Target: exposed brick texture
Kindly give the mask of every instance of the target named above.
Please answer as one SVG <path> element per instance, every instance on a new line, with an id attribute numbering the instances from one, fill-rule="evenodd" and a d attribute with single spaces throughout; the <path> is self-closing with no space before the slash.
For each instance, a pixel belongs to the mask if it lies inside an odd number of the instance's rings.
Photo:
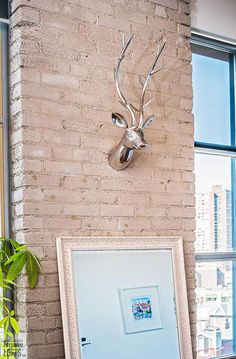
<path id="1" fill-rule="evenodd" d="M 191 52 L 189 44 L 190 26 L 189 5 L 182 0 L 13 0 L 11 4 L 10 64 L 11 106 L 11 134 L 13 233 L 16 238 L 29 244 L 41 259 L 43 270 L 37 289 L 30 291 L 23 280 L 17 294 L 18 302 L 18 312 L 23 330 L 22 337 L 26 338 L 28 346 L 28 358 L 64 358 L 63 350 L 55 242 L 57 236 L 100 235 L 183 235 L 191 324 L 194 344 L 195 331 L 194 220 L 193 132 L 191 68 Z M 150 85 L 150 91 L 157 100 L 148 107 L 147 114 L 157 114 L 157 119 L 146 132 L 146 139 L 150 145 L 148 149 L 135 155 L 135 159 L 129 168 L 119 173 L 110 168 L 107 161 L 107 152 L 120 138 L 122 132 L 111 123 L 111 111 L 125 112 L 118 103 L 113 84 L 113 67 L 120 49 L 121 32 L 135 34 L 132 49 L 124 62 L 122 70 L 122 84 L 124 91 L 133 101 L 137 101 L 140 89 L 137 79 L 139 73 L 144 74 L 152 60 L 157 42 L 163 36 L 168 41 L 161 60 L 165 67 Z"/>

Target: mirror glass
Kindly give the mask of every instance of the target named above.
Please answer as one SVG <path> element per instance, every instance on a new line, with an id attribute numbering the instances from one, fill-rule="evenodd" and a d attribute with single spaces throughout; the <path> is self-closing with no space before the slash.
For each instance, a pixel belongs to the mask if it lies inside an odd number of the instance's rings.
<path id="1" fill-rule="evenodd" d="M 76 304 L 78 329 L 81 355 L 82 359 L 158 359 L 180 359 L 180 355 L 175 302 L 175 293 L 171 250 L 166 249 L 156 249 L 154 250 L 126 250 L 82 251 L 72 250 L 72 256 L 73 278 Z"/>

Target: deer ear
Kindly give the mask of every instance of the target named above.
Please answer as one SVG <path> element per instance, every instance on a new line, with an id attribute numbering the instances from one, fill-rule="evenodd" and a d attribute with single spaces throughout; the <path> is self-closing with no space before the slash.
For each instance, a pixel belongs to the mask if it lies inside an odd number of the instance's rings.
<path id="1" fill-rule="evenodd" d="M 128 124 L 126 120 L 121 114 L 117 113 L 112 113 L 112 122 L 116 125 L 121 128 L 128 128 Z"/>
<path id="2" fill-rule="evenodd" d="M 155 119 L 155 117 L 156 116 L 152 115 L 148 117 L 144 122 L 142 126 L 142 129 L 144 129 L 148 128 Z"/>

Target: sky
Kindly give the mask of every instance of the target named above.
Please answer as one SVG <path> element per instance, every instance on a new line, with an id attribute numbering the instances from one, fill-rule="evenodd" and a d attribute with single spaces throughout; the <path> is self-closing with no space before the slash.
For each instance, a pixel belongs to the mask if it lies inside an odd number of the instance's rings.
<path id="1" fill-rule="evenodd" d="M 196 188 L 196 193 L 205 193 L 210 191 L 213 185 L 222 185 L 223 188 L 230 190 L 231 188 L 231 158 L 227 157 L 211 155 L 200 154 L 196 154 L 195 159 L 195 168 L 196 182 L 195 180 Z"/>
<path id="2" fill-rule="evenodd" d="M 224 61 L 217 59 L 200 55 L 193 54 L 193 94 L 193 111 L 195 115 L 195 141 L 199 141 L 222 144 L 230 144 L 230 109 L 229 86 L 229 62 Z"/>

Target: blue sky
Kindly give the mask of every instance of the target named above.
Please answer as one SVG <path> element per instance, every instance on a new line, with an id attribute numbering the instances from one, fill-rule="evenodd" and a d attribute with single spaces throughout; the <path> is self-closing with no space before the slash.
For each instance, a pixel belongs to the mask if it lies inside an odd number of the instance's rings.
<path id="1" fill-rule="evenodd" d="M 193 54 L 193 88 L 194 94 L 193 111 L 195 115 L 195 140 L 199 141 L 222 144 L 230 144 L 230 109 L 229 86 L 229 64 L 228 62 L 213 58 L 195 54 Z"/>

